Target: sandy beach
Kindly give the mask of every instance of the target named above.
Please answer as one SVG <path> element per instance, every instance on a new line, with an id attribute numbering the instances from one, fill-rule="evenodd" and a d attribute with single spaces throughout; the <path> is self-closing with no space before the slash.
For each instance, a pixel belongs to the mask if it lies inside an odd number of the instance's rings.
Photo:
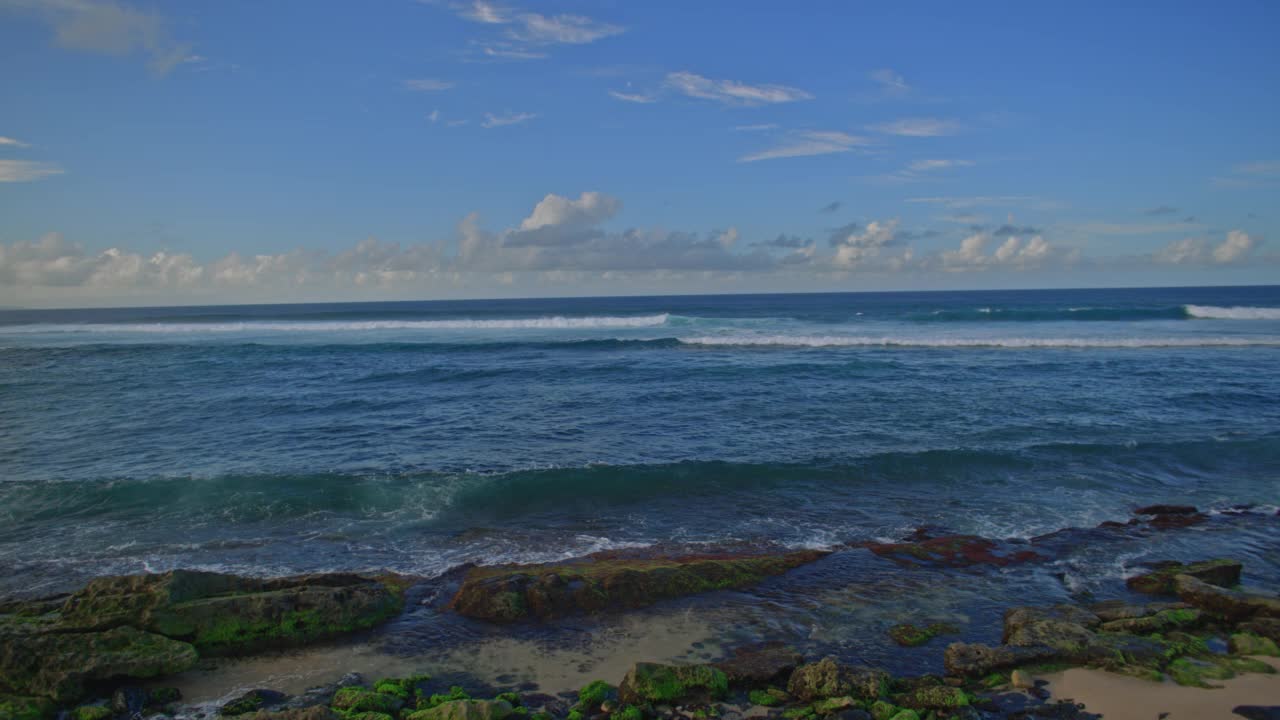
<path id="1" fill-rule="evenodd" d="M 1065 671 L 1044 676 L 1053 697 L 1083 703 L 1089 712 L 1099 713 L 1107 720 L 1238 720 L 1241 716 L 1232 713 L 1232 709 L 1242 705 L 1269 706 L 1280 705 L 1280 674 L 1272 675 L 1248 673 L 1221 682 L 1222 688 L 1207 689 L 1181 686 L 1167 680 L 1161 684 L 1089 668 L 1073 668 Z M 1280 658 L 1256 657 L 1272 666 L 1280 670 Z"/>

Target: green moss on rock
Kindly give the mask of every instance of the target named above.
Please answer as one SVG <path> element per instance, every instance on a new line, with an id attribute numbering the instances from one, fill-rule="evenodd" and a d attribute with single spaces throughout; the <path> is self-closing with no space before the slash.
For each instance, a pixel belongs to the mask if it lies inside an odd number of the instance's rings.
<path id="1" fill-rule="evenodd" d="M 910 647 L 923 645 L 933 638 L 940 635 L 957 633 L 959 629 L 952 625 L 944 623 L 932 623 L 922 627 L 907 623 L 903 623 L 892 626 L 887 633 L 899 646 Z"/>
<path id="2" fill-rule="evenodd" d="M 113 715 L 112 710 L 106 706 L 100 705 L 86 705 L 75 708 L 71 713 L 72 720 L 105 720 Z"/>
<path id="3" fill-rule="evenodd" d="M 1274 640 L 1247 633 L 1236 633 L 1229 636 L 1229 648 L 1232 653 L 1239 655 L 1249 655 L 1280 656 L 1280 648 Z"/>
<path id="4" fill-rule="evenodd" d="M 757 689 L 749 691 L 748 698 L 752 704 L 768 707 L 778 706 L 783 703 L 785 695 L 779 691 Z"/>
<path id="5" fill-rule="evenodd" d="M 792 674 L 788 683 L 788 692 L 802 701 L 810 701 L 847 695 L 864 700 L 874 700 L 884 693 L 889 679 L 887 673 L 871 668 L 840 665 L 832 656 L 819 661 L 798 667 Z"/>
<path id="6" fill-rule="evenodd" d="M 473 700 L 461 699 L 446 702 L 432 708 L 417 711 L 408 715 L 405 720 L 503 720 L 513 714 L 514 710 L 510 704 L 501 700 Z"/>
<path id="7" fill-rule="evenodd" d="M 1126 579 L 1126 584 L 1130 589 L 1147 594 L 1175 594 L 1174 578 L 1180 574 L 1188 575 L 1210 584 L 1222 587 L 1229 587 L 1239 584 L 1242 567 L 1242 563 L 1229 559 L 1215 559 L 1185 564 L 1174 562 L 1162 564 L 1157 570 Z"/>
<path id="8" fill-rule="evenodd" d="M 347 687 L 337 690 L 330 705 L 337 711 L 348 714 L 356 714 L 366 712 L 374 712 L 395 715 L 405 704 L 404 700 L 397 695 L 374 691 L 359 687 Z"/>
<path id="9" fill-rule="evenodd" d="M 583 710 L 591 710 L 599 708 L 603 702 L 617 695 L 617 688 L 602 680 L 595 680 L 582 687 L 578 694 L 578 702 L 575 708 Z"/>
<path id="10" fill-rule="evenodd" d="M 610 720 L 643 720 L 644 716 L 642 711 L 634 705 L 627 705 L 619 711 L 611 714 Z"/>
<path id="11" fill-rule="evenodd" d="M 708 665 L 675 666 L 652 663 L 637 663 L 626 675 L 619 687 L 619 697 L 623 703 L 641 705 L 650 703 L 703 702 L 724 697 L 728 691 L 728 683 L 726 675 L 718 669 Z"/>
<path id="12" fill-rule="evenodd" d="M 42 720 L 52 715 L 54 710 L 54 704 L 45 698 L 25 696 L 0 694 L 0 718 L 7 720 Z"/>
<path id="13" fill-rule="evenodd" d="M 952 709 L 970 705 L 969 696 L 962 689 L 945 685 L 937 685 L 919 688 L 897 700 L 902 705 L 916 709 Z"/>

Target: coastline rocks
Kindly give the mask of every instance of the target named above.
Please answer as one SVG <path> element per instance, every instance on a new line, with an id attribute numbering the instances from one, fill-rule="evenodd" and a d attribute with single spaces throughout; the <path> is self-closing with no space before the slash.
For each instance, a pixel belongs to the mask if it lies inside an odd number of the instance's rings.
<path id="1" fill-rule="evenodd" d="M 1280 619 L 1280 598 L 1272 596 L 1230 590 L 1214 586 L 1188 575 L 1178 575 L 1174 577 L 1175 589 L 1181 600 L 1209 614 L 1233 621 L 1255 618 L 1265 618 Z"/>
<path id="2" fill-rule="evenodd" d="M 1169 529 L 1185 527 L 1198 524 L 1208 520 L 1210 516 L 1201 512 L 1194 506 L 1176 505 L 1153 505 L 1139 508 L 1134 511 L 1134 515 L 1147 516 L 1151 518 L 1146 521 L 1149 526 L 1159 529 Z"/>
<path id="3" fill-rule="evenodd" d="M 1098 616 L 1104 623 L 1113 621 L 1142 618 L 1168 610 L 1188 609 L 1192 606 L 1185 603 L 1177 602 L 1161 602 L 1141 604 L 1129 604 L 1119 600 L 1114 600 L 1093 604 L 1088 607 L 1089 611 Z"/>
<path id="4" fill-rule="evenodd" d="M 1256 618 L 1238 624 L 1238 629 L 1262 637 L 1267 638 L 1280 643 L 1280 618 Z"/>
<path id="5" fill-rule="evenodd" d="M 294 646 L 373 626 L 399 613 L 403 602 L 401 589 L 390 583 L 351 574 L 308 575 L 273 579 L 248 578 L 217 573 L 175 570 L 162 574 L 99 578 L 74 594 L 63 604 L 61 626 L 89 630 L 129 625 L 192 643 L 202 655 L 238 654 L 273 647 Z"/>
<path id="6" fill-rule="evenodd" d="M 756 649 L 746 648 L 737 648 L 729 658 L 711 665 L 724 673 L 730 685 L 748 687 L 759 687 L 785 680 L 803 660 L 803 655 L 781 644 L 775 644 Z"/>
<path id="7" fill-rule="evenodd" d="M 1175 562 L 1156 563 L 1154 571 L 1126 579 L 1126 587 L 1137 592 L 1149 594 L 1175 594 L 1174 578 L 1178 575 L 1188 575 L 1208 584 L 1224 587 L 1231 587 L 1240 584 L 1242 563 L 1227 559 L 1215 559 L 1186 564 Z"/>
<path id="8" fill-rule="evenodd" d="M 1018 647 L 1006 645 L 994 646 L 964 643 L 951 643 L 944 652 L 944 666 L 950 675 L 973 677 L 984 676 L 994 671 L 1025 664 L 1044 662 L 1056 659 L 1060 654 L 1056 649 L 1046 646 Z"/>
<path id="9" fill-rule="evenodd" d="M 287 696 L 280 692 L 264 689 L 254 689 L 225 704 L 219 708 L 219 714 L 224 717 L 239 716 L 271 708 L 280 704 L 287 700 Z"/>
<path id="10" fill-rule="evenodd" d="M 929 567 L 959 568 L 980 565 L 1004 566 L 1049 559 L 1039 553 L 1012 543 L 1005 543 L 972 535 L 953 535 L 928 538 L 898 543 L 864 543 L 859 545 L 878 555 L 906 567 L 924 566 Z"/>
<path id="11" fill-rule="evenodd" d="M 471 568 L 449 605 L 459 614 L 476 619 L 507 622 L 530 618 L 549 619 L 573 614 L 644 607 L 660 600 L 715 590 L 744 587 L 828 555 L 824 551 L 806 550 L 769 555 L 710 555 L 667 558 L 622 558 L 601 554 L 570 562 L 544 565 L 512 565 Z"/>
<path id="12" fill-rule="evenodd" d="M 944 623 L 932 623 L 926 626 L 922 627 L 907 623 L 893 625 L 888 631 L 889 636 L 899 645 L 905 647 L 915 647 L 926 643 L 936 636 L 957 633 L 958 629 L 954 626 Z"/>
<path id="13" fill-rule="evenodd" d="M 618 687 L 619 700 L 625 705 L 641 705 L 653 703 L 674 704 L 706 703 L 725 696 L 728 691 L 728 680 L 725 673 L 709 665 L 676 666 L 653 663 L 637 663 L 627 673 Z"/>
<path id="14" fill-rule="evenodd" d="M 193 645 L 129 627 L 119 627 L 101 632 L 72 633 L 54 632 L 19 635 L 0 634 L 0 683 L 17 694 L 46 696 L 57 702 L 69 702 L 78 699 L 86 682 L 119 678 L 149 678 L 181 672 L 193 666 L 199 657 Z"/>
<path id="15" fill-rule="evenodd" d="M 54 703 L 46 698 L 0 694 L 0 717 L 9 720 L 39 720 L 53 713 Z"/>
<path id="16" fill-rule="evenodd" d="M 406 720 L 503 720 L 514 713 L 514 707 L 504 700 L 471 700 L 467 699 L 444 702 L 435 707 L 415 712 L 407 716 Z"/>
<path id="17" fill-rule="evenodd" d="M 806 702 L 844 696 L 850 696 L 864 700 L 874 700 L 884 694 L 889 680 L 889 675 L 881 670 L 862 666 L 847 666 L 839 664 L 834 657 L 827 657 L 817 662 L 800 666 L 792 674 L 788 682 L 787 691 L 801 701 Z"/>
<path id="18" fill-rule="evenodd" d="M 1151 615 L 1146 616 L 1113 620 L 1102 623 L 1100 629 L 1106 632 L 1140 634 L 1165 633 L 1171 630 L 1177 630 L 1190 628 L 1200 624 L 1202 617 L 1201 611 L 1193 608 L 1163 610 Z"/>
<path id="19" fill-rule="evenodd" d="M 1235 633 L 1230 636 L 1228 643 L 1230 653 L 1238 655 L 1262 655 L 1280 657 L 1280 648 L 1274 640 L 1247 633 Z"/>
<path id="20" fill-rule="evenodd" d="M 339 715 L 329 708 L 322 705 L 302 708 L 279 710 L 261 710 L 249 715 L 241 716 L 241 720 L 338 720 Z"/>

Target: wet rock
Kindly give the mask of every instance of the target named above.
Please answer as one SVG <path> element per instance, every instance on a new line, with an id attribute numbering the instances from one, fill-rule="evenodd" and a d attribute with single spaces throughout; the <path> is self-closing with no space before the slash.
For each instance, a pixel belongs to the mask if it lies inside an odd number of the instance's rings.
<path id="1" fill-rule="evenodd" d="M 1247 672 L 1272 674 L 1277 671 L 1271 666 L 1259 660 L 1226 656 L 1210 656 L 1203 658 L 1195 658 L 1185 657 L 1176 659 L 1169 663 L 1166 671 L 1175 682 L 1181 685 L 1206 688 L 1221 687 L 1220 681 L 1234 677 L 1238 674 Z"/>
<path id="2" fill-rule="evenodd" d="M 255 689 L 247 692 L 220 707 L 219 714 L 225 717 L 244 715 L 266 709 L 270 709 L 281 704 L 287 700 L 287 696 L 282 693 L 267 689 Z"/>
<path id="3" fill-rule="evenodd" d="M 513 621 L 527 618 L 546 619 L 581 613 L 643 607 L 661 600 L 715 590 L 744 587 L 824 557 L 827 552 L 806 550 L 764 555 L 710 555 L 675 557 L 619 557 L 607 554 L 597 554 L 580 560 L 546 565 L 514 565 L 475 567 L 468 571 L 450 604 L 452 609 L 465 616 L 492 621 Z"/>
<path id="4" fill-rule="evenodd" d="M 872 715 L 865 710 L 858 708 L 854 708 L 841 711 L 832 716 L 834 720 L 873 720 Z"/>
<path id="5" fill-rule="evenodd" d="M 1224 587 L 1239 585 L 1242 568 L 1242 563 L 1229 559 L 1216 559 L 1185 564 L 1174 562 L 1168 562 L 1157 564 L 1154 571 L 1126 579 L 1126 586 L 1135 591 L 1150 594 L 1175 594 L 1174 579 L 1179 574 L 1188 575 L 1209 584 Z"/>
<path id="6" fill-rule="evenodd" d="M 852 696 L 841 696 L 818 701 L 812 704 L 813 711 L 820 715 L 830 715 L 843 710 L 852 708 L 858 703 Z"/>
<path id="7" fill-rule="evenodd" d="M 175 570 L 168 573 L 99 578 L 68 598 L 61 611 L 63 628 L 100 629 L 129 625 L 194 644 L 202 655 L 234 654 L 274 647 L 294 646 L 373 626 L 399 613 L 403 603 L 403 591 L 396 578 L 374 579 L 352 574 L 328 574 L 269 579 L 248 578 L 218 573 Z"/>
<path id="8" fill-rule="evenodd" d="M 1232 709 L 1232 713 L 1251 720 L 1280 720 L 1280 705 L 1268 706 L 1249 706 L 1241 705 Z"/>
<path id="9" fill-rule="evenodd" d="M 1173 630 L 1190 628 L 1200 624 L 1202 617 L 1201 611 L 1193 608 L 1164 610 L 1149 616 L 1108 621 L 1101 624 L 1101 629 L 1108 632 L 1142 634 L 1163 633 Z"/>
<path id="10" fill-rule="evenodd" d="M 1088 607 L 1089 611 L 1098 616 L 1104 623 L 1117 620 L 1140 618 L 1150 616 L 1166 610 L 1189 609 L 1190 605 L 1179 602 L 1160 602 L 1140 604 L 1131 604 L 1117 600 L 1093 604 Z"/>
<path id="11" fill-rule="evenodd" d="M 1015 669 L 1010 675 L 1010 685 L 1015 688 L 1020 689 L 1029 689 L 1036 686 L 1034 678 L 1028 673 L 1022 670 Z"/>
<path id="12" fill-rule="evenodd" d="M 1183 505 L 1158 504 L 1138 508 L 1133 513 L 1137 515 L 1189 515 L 1198 513 L 1200 511 L 1195 506 Z"/>
<path id="13" fill-rule="evenodd" d="M 150 678 L 184 671 L 195 664 L 198 655 L 192 645 L 130 627 L 121 627 L 99 632 L 43 632 L 10 635 L 0 634 L 0 685 L 14 694 L 46 696 L 60 703 L 70 702 L 80 697 L 86 682 L 116 678 Z"/>
<path id="14" fill-rule="evenodd" d="M 697 703 L 704 704 L 723 697 L 728 692 L 728 680 L 724 672 L 709 665 L 676 666 L 653 663 L 637 663 L 625 676 L 618 688 L 619 698 L 623 704 L 642 705 L 650 703 Z"/>
<path id="15" fill-rule="evenodd" d="M 149 702 L 148 692 L 142 688 L 131 686 L 116 688 L 111 697 L 111 710 L 118 714 L 126 714 L 131 715 L 141 712 L 143 708 L 147 706 Z"/>
<path id="16" fill-rule="evenodd" d="M 1089 628 L 1098 626 L 1101 621 L 1096 615 L 1082 608 L 1068 605 L 1059 605 L 1050 607 L 1019 607 L 1006 610 L 1004 617 L 1003 640 L 1005 644 L 1022 647 L 1047 646 L 1062 649 L 1071 648 L 1089 643 L 1094 637 Z"/>
<path id="17" fill-rule="evenodd" d="M 1240 631 L 1251 633 L 1258 636 L 1267 638 L 1280 643 L 1280 618 L 1271 618 L 1259 617 L 1242 622 L 1237 626 Z"/>
<path id="18" fill-rule="evenodd" d="M 24 696 L 0 694 L 0 717 L 9 720 L 40 720 L 52 714 L 55 705 L 48 699 L 41 697 Z"/>
<path id="19" fill-rule="evenodd" d="M 1280 648 L 1275 641 L 1267 638 L 1247 633 L 1234 633 L 1229 637 L 1228 645 L 1230 652 L 1237 655 L 1259 655 L 1280 657 Z"/>
<path id="20" fill-rule="evenodd" d="M 865 543 L 861 545 L 877 555 L 891 560 L 906 567 L 924 566 L 957 568 L 978 565 L 1004 566 L 1049 559 L 1019 543 L 1005 543 L 977 536 L 955 535 L 931 538 L 901 543 Z"/>
<path id="21" fill-rule="evenodd" d="M 889 636 L 899 645 L 905 647 L 912 647 L 923 645 L 936 636 L 956 633 L 960 630 L 954 626 L 946 623 L 932 623 L 922 627 L 907 623 L 893 625 L 888 631 Z"/>
<path id="22" fill-rule="evenodd" d="M 1257 618 L 1280 618 L 1280 598 L 1273 596 L 1229 590 L 1211 585 L 1189 575 L 1176 575 L 1175 580 L 1175 589 L 1181 600 L 1209 614 L 1235 621 Z"/>
<path id="23" fill-rule="evenodd" d="M 833 697 L 850 696 L 864 700 L 873 700 L 881 696 L 889 679 L 888 674 L 880 670 L 862 666 L 847 666 L 839 664 L 832 656 L 818 662 L 800 666 L 792 674 L 788 682 L 788 692 L 804 703 Z"/>
<path id="24" fill-rule="evenodd" d="M 759 687 L 775 683 L 784 682 L 803 660 L 803 655 L 781 644 L 774 644 L 757 648 L 738 648 L 726 659 L 712 664 L 723 672 L 732 686 Z"/>
<path id="25" fill-rule="evenodd" d="M 906 707 L 919 710 L 947 710 L 969 706 L 969 699 L 968 694 L 958 688 L 942 685 L 918 688 L 910 693 L 897 699 L 898 703 Z"/>
<path id="26" fill-rule="evenodd" d="M 304 708 L 297 708 L 271 711 L 267 710 L 261 710 L 249 715 L 242 715 L 239 720 L 339 720 L 340 716 L 331 709 L 324 706 L 313 706 Z"/>
<path id="27" fill-rule="evenodd" d="M 417 711 L 407 716 L 406 720 L 503 720 L 512 714 L 514 710 L 510 703 L 503 700 L 453 700 L 441 704 L 433 708 Z"/>
<path id="28" fill-rule="evenodd" d="M 98 704 L 91 704 L 77 707 L 70 712 L 71 720 L 110 720 L 115 714 L 110 706 Z M 0 717 L 6 717 L 1 711 Z"/>
<path id="29" fill-rule="evenodd" d="M 994 671 L 1020 665 L 1055 660 L 1059 655 L 1059 651 L 1049 646 L 1030 646 L 1018 647 L 1006 645 L 990 646 L 981 644 L 951 643 L 944 652 L 944 662 L 947 672 L 954 675 L 972 677 L 982 677 Z"/>

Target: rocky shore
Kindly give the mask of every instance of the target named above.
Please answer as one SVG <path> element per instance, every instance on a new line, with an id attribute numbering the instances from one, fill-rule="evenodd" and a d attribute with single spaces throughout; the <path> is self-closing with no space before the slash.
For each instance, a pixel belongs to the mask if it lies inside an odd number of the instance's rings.
<path id="1" fill-rule="evenodd" d="M 1275 673 L 1274 666 L 1258 658 L 1280 656 L 1280 598 L 1241 587 L 1248 570 L 1232 559 L 1208 558 L 1194 563 L 1162 562 L 1126 580 L 1129 591 L 1149 595 L 1149 602 L 1107 602 L 1007 608 L 999 644 L 953 642 L 946 646 L 944 674 L 899 675 L 832 657 L 807 657 L 781 644 L 736 647 L 721 661 L 678 665 L 637 661 L 623 677 L 599 679 L 568 695 L 549 695 L 527 688 L 470 687 L 422 675 L 382 678 L 349 677 L 293 696 L 262 687 L 213 709 L 189 704 L 163 680 L 211 658 L 250 655 L 315 644 L 369 630 L 400 616 L 418 579 L 393 575 L 326 574 L 264 579 L 194 571 L 98 578 L 70 595 L 0 602 L 0 720 L 90 720 L 199 717 L 212 714 L 258 720 L 620 720 L 776 717 L 791 720 L 919 720 L 951 718 L 1090 718 L 1089 708 L 1050 695 L 1041 677 L 1066 668 L 1087 667 L 1156 683 L 1208 688 L 1238 675 Z M 537 623 L 586 614 L 626 611 L 689 595 L 745 587 L 817 562 L 829 551 L 600 554 L 556 564 L 464 569 L 443 607 L 446 611 L 500 628 L 511 623 Z M 896 543 L 862 543 L 839 552 L 865 552 L 910 567 L 1007 567 L 1046 561 L 1062 535 L 1015 542 L 945 534 L 924 528 Z M 1167 531 L 1208 521 L 1198 509 L 1168 505 L 1139 508 L 1133 521 L 1082 532 L 1117 532 L 1136 527 Z M 941 641 L 959 630 L 948 622 L 924 620 L 892 626 L 888 636 L 905 648 Z M 1243 717 L 1276 717 L 1277 708 L 1241 708 Z"/>

